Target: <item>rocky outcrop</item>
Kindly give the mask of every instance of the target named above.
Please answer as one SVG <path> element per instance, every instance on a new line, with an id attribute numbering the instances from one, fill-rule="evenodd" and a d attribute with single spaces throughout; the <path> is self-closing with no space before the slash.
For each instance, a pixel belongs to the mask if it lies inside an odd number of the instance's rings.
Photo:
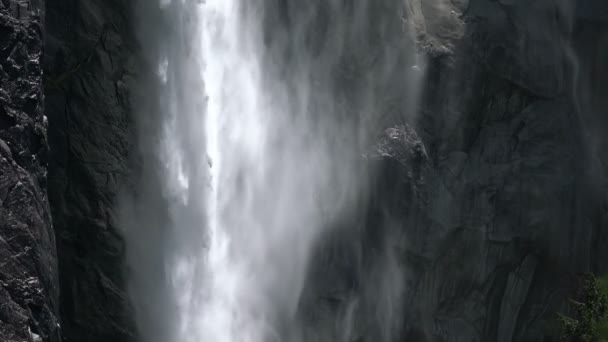
<path id="1" fill-rule="evenodd" d="M 49 142 L 51 149 L 49 172 L 49 195 L 57 239 L 61 290 L 61 315 L 65 341 L 82 342 L 130 341 L 133 337 L 130 312 L 124 288 L 123 269 L 124 245 L 113 223 L 115 197 L 127 173 L 126 161 L 128 157 L 130 140 L 129 99 L 126 84 L 133 72 L 135 50 L 132 25 L 131 2 L 86 0 L 47 0 L 45 71 L 46 114 L 49 118 Z"/>
<path id="2" fill-rule="evenodd" d="M 601 37 L 591 38 L 580 30 L 593 25 L 606 35 L 608 22 L 590 22 L 589 18 L 579 16 L 579 2 L 559 4 L 552 1 L 539 1 L 532 5 L 522 2 L 471 1 L 464 14 L 466 31 L 462 39 L 452 41 L 454 48 L 449 56 L 431 59 L 421 113 L 417 127 L 432 161 L 432 176 L 427 176 L 428 202 L 419 210 L 426 223 L 414 222 L 397 210 L 394 215 L 403 219 L 405 234 L 403 245 L 407 254 L 423 260 L 422 265 L 411 277 L 406 288 L 411 304 L 405 318 L 410 330 L 423 329 L 428 340 L 463 341 L 533 341 L 559 338 L 555 314 L 566 309 L 566 299 L 572 291 L 576 273 L 598 271 L 598 260 L 605 260 L 605 253 L 596 247 L 596 237 L 606 235 L 605 206 L 606 156 L 599 152 L 604 139 L 592 134 L 589 127 L 599 125 L 605 131 L 604 111 L 594 103 L 605 97 L 597 88 L 591 96 L 585 95 L 597 86 L 598 71 L 602 68 L 595 60 L 608 52 L 589 48 L 601 46 Z M 405 263 L 407 270 L 415 269 L 409 261 Z M 423 246 L 443 246 L 436 251 Z"/>
<path id="3" fill-rule="evenodd" d="M 386 115 L 387 130 L 367 163 L 375 174 L 367 213 L 324 244 L 314 261 L 309 282 L 302 300 L 303 319 L 314 337 L 317 331 L 330 331 L 333 337 L 359 341 L 402 340 L 411 341 L 559 341 L 557 313 L 569 310 L 567 298 L 573 294 L 579 272 L 606 272 L 606 249 L 601 247 L 608 233 L 606 186 L 608 178 L 605 131 L 608 127 L 605 117 L 606 69 L 608 22 L 604 1 L 579 2 L 482 0 L 460 1 L 409 1 L 402 21 L 415 29 L 416 47 L 427 56 L 421 102 L 413 115 L 406 105 L 399 105 L 401 113 Z M 381 96 L 389 102 L 407 93 L 410 85 L 391 76 L 382 76 L 372 63 L 363 79 L 351 75 L 347 89 L 366 90 L 370 82 L 380 79 L 389 85 Z M 370 60 L 376 49 L 347 50 L 359 60 Z M 384 42 L 392 47 L 394 37 L 382 30 Z M 404 67 L 395 62 L 393 72 L 399 76 Z M 373 108 L 391 107 L 382 103 Z"/>
<path id="4" fill-rule="evenodd" d="M 46 190 L 48 153 L 47 134 L 47 121 L 44 115 L 41 60 L 43 47 L 42 38 L 44 12 L 38 1 L 25 1 L 3 0 L 0 4 L 0 340 L 6 342 L 60 342 L 60 332 L 58 316 L 58 286 L 55 242 Z"/>

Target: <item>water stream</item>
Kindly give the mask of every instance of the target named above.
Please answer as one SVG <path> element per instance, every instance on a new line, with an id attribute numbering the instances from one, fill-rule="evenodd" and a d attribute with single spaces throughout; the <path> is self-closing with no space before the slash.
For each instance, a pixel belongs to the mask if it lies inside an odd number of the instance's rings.
<path id="1" fill-rule="evenodd" d="M 390 66 L 401 62 L 391 53 L 386 53 L 386 61 L 363 84 L 369 92 L 336 95 L 335 69 L 367 28 L 367 0 L 354 7 L 335 1 L 310 6 L 296 1 L 283 10 L 271 1 L 211 0 L 141 1 L 139 34 L 153 77 L 139 81 L 138 128 L 141 175 L 136 190 L 121 201 L 121 222 L 127 242 L 127 259 L 130 293 L 142 342 L 263 342 L 300 340 L 297 313 L 314 244 L 344 217 L 350 216 L 363 192 L 365 172 L 361 166 L 362 148 L 371 130 L 377 89 L 392 73 Z M 293 21 L 282 27 L 266 31 L 277 12 Z M 311 32 L 316 32 L 319 17 L 325 21 L 327 32 L 310 41 Z M 347 11 L 353 20 L 335 21 L 331 16 Z M 325 39 L 326 47 L 316 52 L 314 47 Z M 346 95 L 353 99 L 345 106 Z"/>

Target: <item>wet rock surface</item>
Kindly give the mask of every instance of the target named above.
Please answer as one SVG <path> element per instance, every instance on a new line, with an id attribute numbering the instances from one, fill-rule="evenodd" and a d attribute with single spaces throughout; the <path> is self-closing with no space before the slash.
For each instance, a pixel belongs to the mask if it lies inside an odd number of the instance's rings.
<path id="1" fill-rule="evenodd" d="M 46 21 L 45 74 L 46 114 L 49 119 L 49 143 L 51 147 L 49 170 L 49 195 L 57 239 L 61 292 L 61 315 L 65 342 L 127 341 L 134 339 L 125 287 L 123 263 L 124 255 L 124 244 L 113 223 L 115 198 L 127 174 L 126 160 L 129 154 L 130 135 L 128 81 L 134 69 L 132 59 L 135 53 L 131 13 L 131 2 L 113 1 L 48 0 Z"/>
<path id="2" fill-rule="evenodd" d="M 0 340 L 4 342 L 58 342 L 60 338 L 58 311 L 58 285 L 55 243 L 46 189 L 48 153 L 47 135 L 47 121 L 44 115 L 41 62 L 43 45 L 42 38 L 44 12 L 37 1 L 2 0 L 0 4 Z"/>
<path id="3" fill-rule="evenodd" d="M 365 159 L 375 174 L 367 213 L 324 244 L 314 262 L 302 306 L 304 320 L 316 331 L 329 331 L 353 341 L 558 341 L 560 336 L 556 313 L 568 311 L 568 297 L 572 295 L 578 274 L 585 272 L 606 273 L 605 237 L 608 232 L 605 191 L 607 178 L 604 130 L 606 126 L 607 69 L 601 60 L 607 57 L 608 17 L 590 14 L 589 8 L 605 7 L 599 1 L 569 2 L 539 1 L 535 2 L 474 0 L 466 2 L 432 1 L 417 5 L 405 12 L 417 31 L 417 48 L 428 57 L 418 115 L 388 115 L 389 128 L 379 139 L 373 157 Z M 454 11 L 462 22 L 462 35 L 442 35 L 440 27 L 457 25 L 452 17 L 431 21 L 426 15 L 442 8 Z M 408 86 L 403 84 L 385 92 L 385 99 Z M 355 80 L 349 87 L 365 89 L 366 83 Z"/>

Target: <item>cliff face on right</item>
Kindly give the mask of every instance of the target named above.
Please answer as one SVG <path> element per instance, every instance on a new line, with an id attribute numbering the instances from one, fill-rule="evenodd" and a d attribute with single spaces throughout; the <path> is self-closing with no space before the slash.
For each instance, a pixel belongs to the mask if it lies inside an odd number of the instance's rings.
<path id="1" fill-rule="evenodd" d="M 412 113 L 387 113 L 387 129 L 364 163 L 376 172 L 368 211 L 361 218 L 359 237 L 349 238 L 340 233 L 322 249 L 312 266 L 312 275 L 303 298 L 303 315 L 309 323 L 311 337 L 322 328 L 335 331 L 336 337 L 348 329 L 351 340 L 456 341 L 552 341 L 561 339 L 557 314 L 571 311 L 569 299 L 576 290 L 580 273 L 608 273 L 608 182 L 608 137 L 602 133 L 608 131 L 608 6 L 604 1 L 555 1 L 473 0 L 469 1 L 410 1 L 403 22 L 414 26 L 416 47 L 427 59 L 419 106 Z M 387 90 L 385 99 L 399 98 L 398 90 Z M 317 317 L 328 317 L 344 324 L 332 325 Z M 365 87 L 366 81 L 354 79 L 351 87 Z"/>
<path id="2" fill-rule="evenodd" d="M 606 146 L 607 112 L 608 6 L 600 1 L 559 2 L 555 1 L 471 1 L 465 13 L 464 32 L 460 41 L 454 42 L 453 55 L 432 59 L 418 131 L 429 155 L 424 185 L 413 185 L 425 200 L 392 205 L 394 215 L 402 217 L 403 240 L 399 247 L 412 275 L 406 282 L 407 322 L 421 322 L 411 333 L 442 337 L 445 341 L 539 341 L 559 338 L 556 313 L 568 311 L 568 300 L 580 272 L 608 272 L 606 245 L 608 241 Z"/>

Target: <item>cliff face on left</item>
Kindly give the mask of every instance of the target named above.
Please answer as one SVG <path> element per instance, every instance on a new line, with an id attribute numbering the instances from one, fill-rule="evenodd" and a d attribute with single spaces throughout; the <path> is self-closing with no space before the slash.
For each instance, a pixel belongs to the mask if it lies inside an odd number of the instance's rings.
<path id="1" fill-rule="evenodd" d="M 131 12 L 132 1 L 112 0 L 46 0 L 44 68 L 45 72 L 45 112 L 49 119 L 49 196 L 56 236 L 60 278 L 62 335 L 65 342 L 118 342 L 132 340 L 127 299 L 124 289 L 124 273 L 121 267 L 125 248 L 113 222 L 113 207 L 119 188 L 126 176 L 130 135 L 128 82 L 133 78 L 135 59 Z"/>
<path id="2" fill-rule="evenodd" d="M 46 132 L 47 120 L 43 113 L 42 68 L 41 69 L 43 9 L 39 0 L 0 0 L 0 342 L 31 342 L 44 341 L 55 342 L 60 340 L 57 315 L 58 299 L 57 260 L 55 250 L 55 241 L 46 189 L 48 148 Z"/>

